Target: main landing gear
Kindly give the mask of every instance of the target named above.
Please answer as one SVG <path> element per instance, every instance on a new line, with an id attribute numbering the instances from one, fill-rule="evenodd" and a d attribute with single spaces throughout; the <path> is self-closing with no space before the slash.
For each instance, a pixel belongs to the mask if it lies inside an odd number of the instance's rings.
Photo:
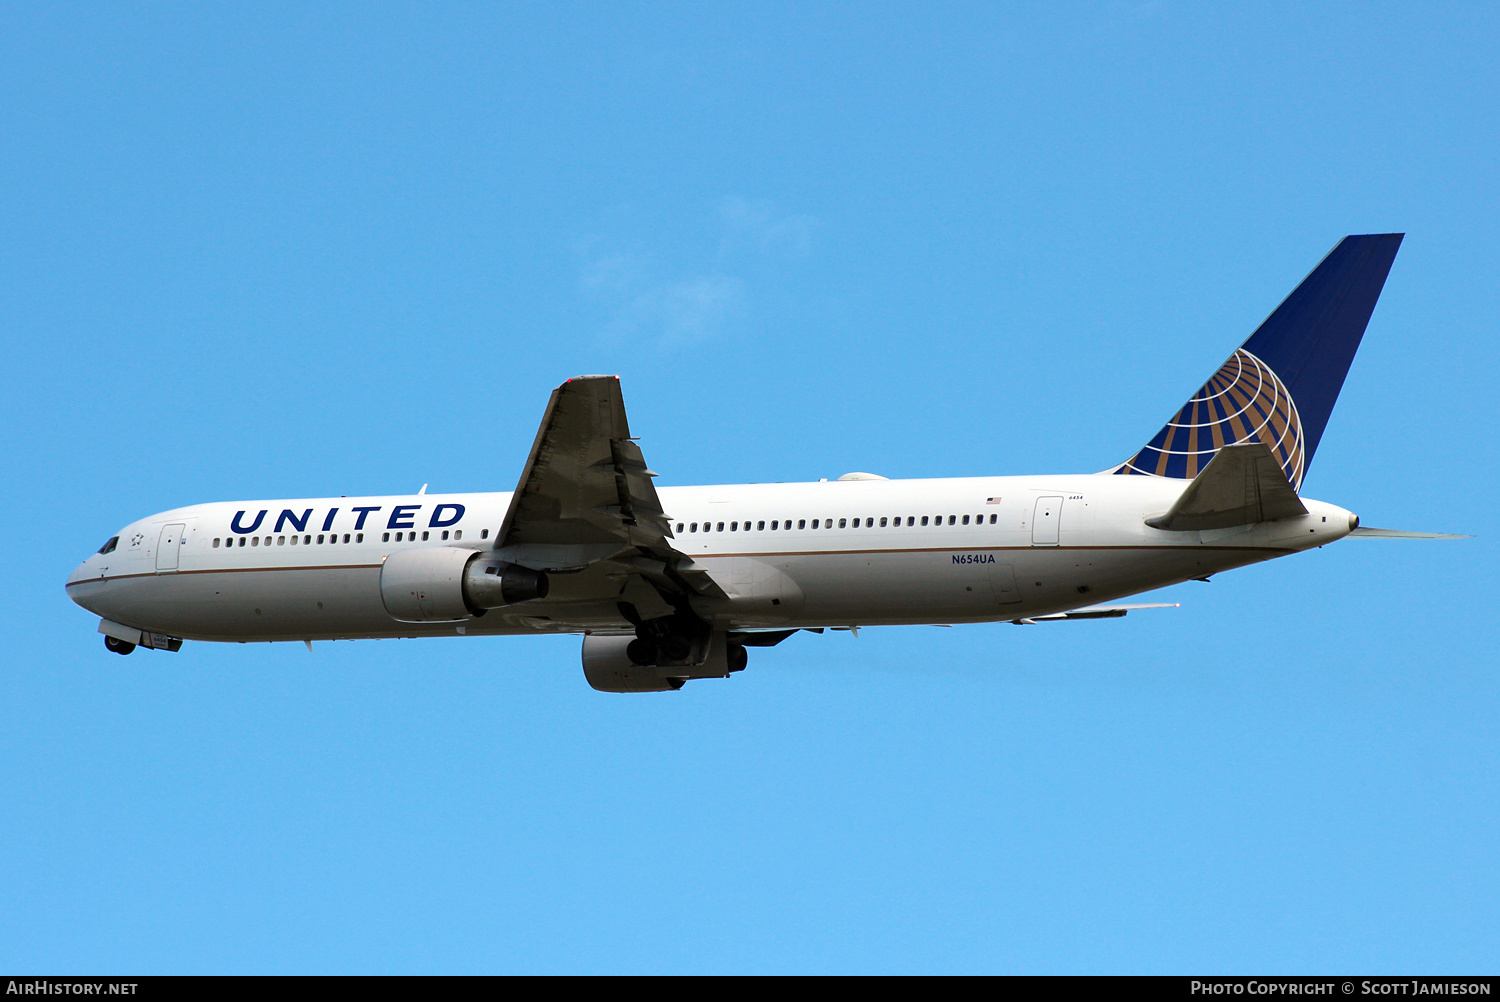
<path id="1" fill-rule="evenodd" d="M 693 653 L 694 646 L 692 638 L 676 633 L 651 633 L 639 627 L 640 633 L 626 646 L 626 654 L 631 663 L 637 666 L 652 666 L 686 662 Z M 732 673 L 745 669 L 748 661 L 748 653 L 742 643 L 730 641 L 726 648 L 727 670 Z"/>
<path id="2" fill-rule="evenodd" d="M 136 645 L 116 638 L 111 636 L 106 635 L 104 638 L 104 643 L 107 649 L 112 652 L 121 655 L 127 655 L 131 653 L 136 649 Z"/>

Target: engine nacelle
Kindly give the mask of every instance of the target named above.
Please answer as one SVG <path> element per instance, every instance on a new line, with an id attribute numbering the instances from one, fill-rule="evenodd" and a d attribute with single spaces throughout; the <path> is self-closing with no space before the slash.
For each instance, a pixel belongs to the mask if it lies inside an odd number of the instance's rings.
<path id="1" fill-rule="evenodd" d="M 637 638 L 633 636 L 585 636 L 582 647 L 582 660 L 586 680 L 596 690 L 608 692 L 654 692 L 680 689 L 687 680 L 698 678 L 725 677 L 744 666 L 744 647 L 730 644 L 724 632 L 716 631 L 708 637 L 702 661 L 696 664 L 652 665 L 639 665 L 631 658 L 627 649 Z M 731 665 L 731 646 L 735 656 Z"/>
<path id="2" fill-rule="evenodd" d="M 456 547 L 425 547 L 392 553 L 381 566 L 380 587 L 382 602 L 393 619 L 403 622 L 455 622 L 477 617 L 489 609 L 545 597 L 550 585 L 544 572 L 488 558 L 486 552 Z"/>

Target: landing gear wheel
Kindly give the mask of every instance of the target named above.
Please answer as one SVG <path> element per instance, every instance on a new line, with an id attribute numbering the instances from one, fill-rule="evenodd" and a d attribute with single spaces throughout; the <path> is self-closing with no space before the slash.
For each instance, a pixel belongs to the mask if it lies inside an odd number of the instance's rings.
<path id="1" fill-rule="evenodd" d="M 661 640 L 661 653 L 669 660 L 679 662 L 685 660 L 692 651 L 692 641 L 685 637 L 674 635 L 669 635 Z"/>
<path id="2" fill-rule="evenodd" d="M 136 645 L 116 638 L 111 636 L 105 636 L 104 643 L 107 649 L 112 652 L 121 655 L 127 655 L 135 651 Z"/>

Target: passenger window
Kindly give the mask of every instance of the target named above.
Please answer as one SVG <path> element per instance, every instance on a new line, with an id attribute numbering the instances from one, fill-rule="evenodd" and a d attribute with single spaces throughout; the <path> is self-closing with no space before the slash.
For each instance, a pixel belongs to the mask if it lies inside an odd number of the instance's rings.
<path id="1" fill-rule="evenodd" d="M 779 520 L 772 520 L 770 527 L 772 531 L 776 531 L 778 528 Z"/>
<path id="2" fill-rule="evenodd" d="M 921 525 L 926 527 L 929 523 L 929 519 L 928 516 L 921 516 Z"/>
<path id="3" fill-rule="evenodd" d="M 989 517 L 989 524 L 996 524 L 997 518 L 996 514 L 991 513 Z"/>
<path id="4" fill-rule="evenodd" d="M 679 533 L 683 532 L 685 527 L 683 523 L 677 523 L 676 528 L 676 532 Z"/>
<path id="5" fill-rule="evenodd" d="M 213 548 L 218 548 L 220 545 L 220 539 L 216 537 L 213 540 L 212 544 Z"/>
<path id="6" fill-rule="evenodd" d="M 715 530 L 720 532 L 724 531 L 724 522 L 718 522 Z"/>
<path id="7" fill-rule="evenodd" d="M 462 539 L 462 530 L 454 530 L 453 535 L 453 540 L 457 541 Z"/>
<path id="8" fill-rule="evenodd" d="M 880 527 L 886 527 L 888 521 L 887 517 L 881 517 L 879 522 Z"/>
<path id="9" fill-rule="evenodd" d="M 766 529 L 766 524 L 764 520 L 760 520 L 757 524 L 757 531 L 762 531 Z"/>
<path id="10" fill-rule="evenodd" d="M 304 536 L 303 539 L 304 545 L 311 544 L 312 540 L 312 536 L 310 534 Z"/>
<path id="11" fill-rule="evenodd" d="M 798 529 L 806 529 L 807 525 L 805 519 L 803 519 L 798 521 Z"/>
<path id="12" fill-rule="evenodd" d="M 449 537 L 449 533 L 446 529 L 442 532 L 441 539 L 446 541 Z"/>
<path id="13" fill-rule="evenodd" d="M 962 524 L 966 525 L 970 524 L 970 516 L 966 514 L 962 518 Z"/>
<path id="14" fill-rule="evenodd" d="M 846 526 L 847 520 L 842 518 L 839 521 L 839 528 L 845 528 Z"/>
<path id="15" fill-rule="evenodd" d="M 350 534 L 344 534 L 343 539 L 343 543 L 350 543 Z M 363 537 L 361 533 L 358 540 L 362 541 Z"/>
<path id="16" fill-rule="evenodd" d="M 489 529 L 481 529 L 481 539 L 487 539 L 489 535 Z"/>
<path id="17" fill-rule="evenodd" d="M 691 523 L 690 532 L 696 533 L 698 530 L 698 523 L 694 522 L 695 523 Z"/>
<path id="18" fill-rule="evenodd" d="M 730 523 L 730 531 L 738 531 L 738 523 L 739 522 L 735 521 Z"/>
<path id="19" fill-rule="evenodd" d="M 422 541 L 428 541 L 430 535 L 429 531 L 422 531 Z"/>
<path id="20" fill-rule="evenodd" d="M 363 543 L 364 534 L 359 532 L 355 537 L 355 543 Z M 347 541 L 347 535 L 346 538 Z"/>
<path id="21" fill-rule="evenodd" d="M 258 546 L 260 543 L 260 537 L 253 537 L 251 541 L 251 546 Z"/>
<path id="22" fill-rule="evenodd" d="M 383 533 L 382 542 L 390 542 L 390 534 L 391 533 L 387 532 Z"/>
<path id="23" fill-rule="evenodd" d="M 948 524 L 953 526 L 956 522 L 956 516 L 950 515 L 948 518 Z"/>
<path id="24" fill-rule="evenodd" d="M 286 536 L 277 536 L 277 545 L 285 545 L 286 540 Z"/>

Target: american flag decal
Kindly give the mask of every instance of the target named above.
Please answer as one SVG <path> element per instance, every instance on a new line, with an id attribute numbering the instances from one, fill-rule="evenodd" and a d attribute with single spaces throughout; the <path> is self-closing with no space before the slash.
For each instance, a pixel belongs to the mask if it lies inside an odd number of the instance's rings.
<path id="1" fill-rule="evenodd" d="M 994 505 L 995 504 L 1000 504 L 1003 498 L 997 497 L 991 497 L 986 499 L 986 504 Z"/>

